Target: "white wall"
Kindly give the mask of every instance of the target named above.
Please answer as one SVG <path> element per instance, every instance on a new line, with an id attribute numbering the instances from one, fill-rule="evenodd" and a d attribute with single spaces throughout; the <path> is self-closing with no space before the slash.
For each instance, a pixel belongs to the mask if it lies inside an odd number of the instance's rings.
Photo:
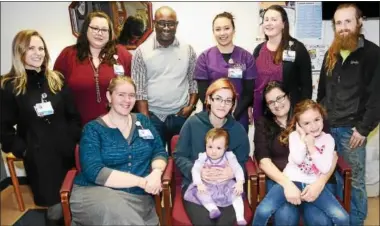
<path id="1" fill-rule="evenodd" d="M 64 47 L 75 43 L 76 39 L 72 34 L 68 8 L 70 2 L 1 2 L 1 74 L 8 72 L 11 66 L 11 47 L 12 41 L 17 32 L 23 29 L 34 29 L 40 32 L 45 39 L 51 56 L 51 62 L 50 67 L 52 67 L 57 56 Z M 231 12 L 235 17 L 236 33 L 234 43 L 252 52 L 256 44 L 254 40 L 259 25 L 258 2 L 153 2 L 153 12 L 161 6 L 167 5 L 172 7 L 177 13 L 179 24 L 177 31 L 177 36 L 181 39 L 191 44 L 198 54 L 204 50 L 215 44 L 212 35 L 212 20 L 215 15 L 224 11 Z M 364 22 L 364 32 L 369 40 L 379 44 L 379 20 Z M 324 43 L 329 44 L 333 38 L 333 34 L 330 22 L 323 22 L 325 36 Z M 26 175 L 21 166 L 17 171 L 19 176 Z"/>

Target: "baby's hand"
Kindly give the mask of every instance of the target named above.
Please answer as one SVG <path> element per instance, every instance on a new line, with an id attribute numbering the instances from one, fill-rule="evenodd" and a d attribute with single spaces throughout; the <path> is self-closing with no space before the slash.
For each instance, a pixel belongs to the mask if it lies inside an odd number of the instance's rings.
<path id="1" fill-rule="evenodd" d="M 237 181 L 235 185 L 234 186 L 234 194 L 237 196 L 241 195 L 243 193 L 244 187 L 243 189 L 244 181 Z"/>
<path id="2" fill-rule="evenodd" d="M 199 193 L 206 193 L 207 191 L 207 190 L 206 186 L 202 183 L 200 184 L 198 184 L 197 187 Z"/>

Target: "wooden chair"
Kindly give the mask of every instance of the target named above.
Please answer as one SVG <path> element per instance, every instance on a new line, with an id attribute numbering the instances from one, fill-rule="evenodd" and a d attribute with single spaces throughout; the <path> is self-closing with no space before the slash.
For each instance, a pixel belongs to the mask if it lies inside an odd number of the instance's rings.
<path id="1" fill-rule="evenodd" d="M 338 159 L 336 169 L 338 172 L 342 177 L 344 181 L 343 190 L 343 199 L 340 199 L 340 197 L 336 196 L 338 200 L 347 212 L 350 213 L 351 192 L 352 170 L 350 166 L 344 161 L 342 157 L 338 157 Z M 258 173 L 258 182 L 259 180 L 258 187 L 259 194 L 258 197 L 258 204 L 265 197 L 266 193 L 266 176 L 264 172 L 259 168 L 259 165 L 255 159 L 254 160 L 254 164 Z M 303 221 L 301 217 L 300 221 L 300 225 L 303 225 Z"/>
<path id="2" fill-rule="evenodd" d="M 177 225 L 192 225 L 192 224 L 185 211 L 182 200 L 182 190 L 181 188 L 182 176 L 180 172 L 176 167 L 172 161 L 168 166 L 170 172 L 171 169 L 172 173 L 163 179 L 163 196 L 165 216 L 166 222 L 165 220 L 164 225 L 168 226 Z M 249 205 L 248 199 L 244 199 L 245 213 L 244 212 L 245 218 L 250 225 L 257 205 L 257 192 L 258 184 L 257 175 L 251 158 L 246 164 L 246 168 L 248 177 L 247 183 L 247 192 L 250 188 L 251 194 L 249 198 L 251 203 Z M 174 153 L 176 144 L 179 138 L 179 135 L 177 135 L 172 138 L 171 142 L 171 146 Z"/>
<path id="3" fill-rule="evenodd" d="M 22 212 L 25 210 L 25 206 L 20 188 L 19 182 L 17 176 L 14 164 L 14 162 L 21 161 L 23 161 L 23 159 L 16 158 L 12 153 L 8 153 L 6 156 L 6 160 L 7 164 L 9 170 L 14 191 L 18 205 L 20 211 Z"/>
<path id="4" fill-rule="evenodd" d="M 75 169 L 72 169 L 68 171 L 65 177 L 64 181 L 60 190 L 61 202 L 63 210 L 64 220 L 64 225 L 66 226 L 70 226 L 71 224 L 72 217 L 70 207 L 70 196 L 75 176 L 79 173 L 81 169 L 80 165 L 79 156 L 79 147 L 77 144 L 75 151 Z M 163 225 L 164 220 L 162 214 L 161 200 L 161 196 L 159 195 L 155 195 L 154 197 L 155 201 L 155 205 L 158 217 L 159 217 L 160 225 Z M 168 167 L 167 167 L 164 172 L 162 176 L 162 178 L 168 177 Z M 168 163 L 168 165 L 172 165 L 172 163 L 173 159 L 169 158 Z"/>

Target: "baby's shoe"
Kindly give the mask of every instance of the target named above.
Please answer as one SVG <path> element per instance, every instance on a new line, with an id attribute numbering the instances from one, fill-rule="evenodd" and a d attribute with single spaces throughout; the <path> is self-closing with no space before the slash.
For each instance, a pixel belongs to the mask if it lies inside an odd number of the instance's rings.
<path id="1" fill-rule="evenodd" d="M 211 210 L 209 215 L 210 219 L 215 219 L 219 217 L 220 217 L 221 213 L 219 209 L 213 209 L 215 210 Z"/>
<path id="2" fill-rule="evenodd" d="M 247 224 L 246 220 L 244 219 L 240 220 L 237 220 L 237 225 L 242 226 L 246 226 Z"/>

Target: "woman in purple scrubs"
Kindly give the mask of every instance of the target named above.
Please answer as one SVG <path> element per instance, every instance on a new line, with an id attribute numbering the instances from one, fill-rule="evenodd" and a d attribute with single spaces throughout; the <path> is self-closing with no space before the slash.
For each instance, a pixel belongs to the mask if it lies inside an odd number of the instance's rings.
<path id="1" fill-rule="evenodd" d="M 275 80 L 283 83 L 285 91 L 289 93 L 292 107 L 302 99 L 312 99 L 312 77 L 311 60 L 308 51 L 302 43 L 290 36 L 289 31 L 289 23 L 286 11 L 280 5 L 272 5 L 264 11 L 263 22 L 263 27 L 266 41 L 258 45 L 255 49 L 253 54 L 256 61 L 258 75 L 255 83 L 254 100 L 253 115 L 255 120 L 259 119 L 263 111 L 262 107 L 263 91 L 264 87 L 271 81 Z"/>
<path id="2" fill-rule="evenodd" d="M 249 120 L 248 119 L 248 109 L 253 103 L 254 80 L 257 75 L 256 68 L 253 56 L 246 50 L 233 44 L 233 38 L 235 31 L 234 17 L 229 12 L 223 12 L 215 17 L 213 21 L 213 33 L 217 43 L 217 45 L 206 50 L 198 57 L 195 72 L 195 78 L 198 83 L 198 96 L 204 104 L 206 90 L 211 83 L 219 78 L 226 77 L 230 78 L 238 93 L 238 103 L 233 115 L 244 127 L 248 133 Z"/>

